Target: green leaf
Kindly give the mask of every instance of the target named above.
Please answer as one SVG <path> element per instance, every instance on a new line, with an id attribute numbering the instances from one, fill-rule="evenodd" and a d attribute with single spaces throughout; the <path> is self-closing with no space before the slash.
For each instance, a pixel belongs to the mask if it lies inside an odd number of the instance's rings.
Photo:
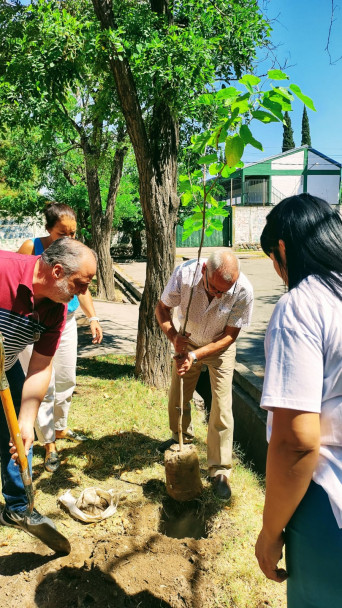
<path id="1" fill-rule="evenodd" d="M 191 147 L 193 151 L 193 152 L 202 154 L 204 151 L 207 143 L 210 138 L 211 135 L 209 131 L 205 131 L 199 135 L 193 136 L 191 138 L 192 143 Z"/>
<path id="2" fill-rule="evenodd" d="M 276 69 L 272 70 L 269 70 L 268 73 L 268 78 L 275 80 L 288 80 L 289 78 L 287 75 L 287 74 L 280 70 Z"/>
<path id="3" fill-rule="evenodd" d="M 234 87 L 228 87 L 218 91 L 215 95 L 217 100 L 223 100 L 234 99 L 239 95 L 239 91 Z"/>
<path id="4" fill-rule="evenodd" d="M 197 164 L 209 164 L 213 162 L 217 161 L 217 154 L 213 153 L 202 157 L 198 159 Z"/>
<path id="5" fill-rule="evenodd" d="M 200 104 L 205 105 L 211 105 L 214 103 L 215 99 L 214 95 L 212 94 L 204 94 L 200 96 L 198 100 Z"/>
<path id="6" fill-rule="evenodd" d="M 294 84 L 291 84 L 289 88 L 305 105 L 311 109 L 311 110 L 316 111 L 316 109 L 313 102 L 309 97 L 302 93 L 302 92 L 299 86 Z"/>
<path id="7" fill-rule="evenodd" d="M 193 179 L 201 178 L 203 177 L 203 173 L 202 170 L 198 169 L 198 170 L 193 171 L 191 175 Z"/>
<path id="8" fill-rule="evenodd" d="M 205 233 L 206 236 L 212 236 L 210 235 L 214 232 L 214 228 L 210 225 L 206 228 Z"/>
<path id="9" fill-rule="evenodd" d="M 261 82 L 260 78 L 254 75 L 250 74 L 246 74 L 240 79 L 239 80 L 240 83 L 245 85 L 249 92 L 252 94 L 254 93 L 253 87 Z"/>
<path id="10" fill-rule="evenodd" d="M 264 99 L 268 99 L 272 102 L 278 104 L 280 107 L 282 112 L 288 111 L 292 111 L 292 107 L 291 102 L 289 99 L 278 93 L 274 91 L 270 92 L 264 96 Z"/>
<path id="11" fill-rule="evenodd" d="M 226 164 L 221 173 L 221 176 L 225 178 L 229 177 L 236 169 L 235 167 L 233 168 L 228 167 Z"/>
<path id="12" fill-rule="evenodd" d="M 277 117 L 282 123 L 283 121 L 282 107 L 280 103 L 272 101 L 272 100 L 267 97 L 264 97 L 261 103 L 262 106 L 271 111 L 273 115 Z"/>
<path id="13" fill-rule="evenodd" d="M 191 183 L 188 178 L 187 181 L 182 181 L 179 186 L 179 191 L 181 194 L 185 192 L 193 190 L 192 189 Z"/>
<path id="14" fill-rule="evenodd" d="M 249 108 L 250 108 L 249 99 L 238 99 L 237 101 L 232 104 L 231 108 L 233 111 L 237 109 L 239 114 L 243 114 L 247 112 L 248 112 Z"/>
<path id="15" fill-rule="evenodd" d="M 246 124 L 240 126 L 240 135 L 242 138 L 245 144 L 249 144 L 262 151 L 263 151 L 263 147 L 261 143 L 253 137 L 252 133 L 249 128 Z"/>
<path id="16" fill-rule="evenodd" d="M 191 191 L 186 191 L 181 197 L 181 201 L 183 206 L 187 206 L 193 199 L 193 195 Z"/>
<path id="17" fill-rule="evenodd" d="M 227 161 L 227 165 L 232 168 L 236 166 L 236 164 L 241 158 L 243 154 L 245 146 L 242 138 L 238 135 L 233 135 L 235 136 L 230 136 L 226 138 L 225 147 L 225 156 Z"/>
<path id="18" fill-rule="evenodd" d="M 218 204 L 217 200 L 210 194 L 208 194 L 207 197 L 207 201 L 212 207 L 217 208 Z"/>
<path id="19" fill-rule="evenodd" d="M 256 110 L 251 112 L 252 116 L 256 119 L 266 124 L 272 122 L 279 122 L 277 118 L 270 114 L 261 110 Z"/>
<path id="20" fill-rule="evenodd" d="M 274 87 L 273 90 L 276 94 L 282 95 L 284 97 L 289 101 L 293 101 L 294 97 L 293 96 L 289 91 L 289 90 L 283 87 Z"/>
<path id="21" fill-rule="evenodd" d="M 210 164 L 209 170 L 209 174 L 212 175 L 216 175 L 220 172 L 224 165 L 223 163 L 215 163 L 211 165 Z"/>
<path id="22" fill-rule="evenodd" d="M 223 223 L 222 220 L 218 219 L 219 218 L 215 218 L 211 220 L 211 227 L 212 225 L 214 229 L 218 231 L 222 231 L 223 227 Z"/>

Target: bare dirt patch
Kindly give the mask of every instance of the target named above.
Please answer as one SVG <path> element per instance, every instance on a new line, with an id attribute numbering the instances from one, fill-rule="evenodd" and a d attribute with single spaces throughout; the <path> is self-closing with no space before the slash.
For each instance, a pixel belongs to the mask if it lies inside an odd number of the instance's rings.
<path id="1" fill-rule="evenodd" d="M 120 508 L 115 516 L 102 524 L 88 525 L 76 524 L 81 530 L 69 537 L 73 548 L 69 556 L 58 557 L 36 539 L 15 531 L 9 531 L 8 544 L 2 542 L 1 555 L 0 606 L 31 608 L 35 606 L 42 608 L 79 608 L 96 606 L 100 608 L 167 607 L 180 608 L 211 605 L 215 589 L 210 573 L 212 562 L 220 551 L 221 541 L 213 534 L 204 539 L 184 538 L 180 539 L 167 537 L 159 532 L 161 510 L 158 504 L 148 503 L 135 510 L 127 511 L 123 519 L 120 515 Z"/>

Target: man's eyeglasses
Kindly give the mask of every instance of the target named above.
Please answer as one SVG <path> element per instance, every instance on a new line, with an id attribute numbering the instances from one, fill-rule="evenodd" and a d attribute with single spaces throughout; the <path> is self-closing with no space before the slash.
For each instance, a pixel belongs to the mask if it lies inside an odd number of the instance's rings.
<path id="1" fill-rule="evenodd" d="M 208 274 L 207 266 L 205 270 L 206 272 L 206 277 L 207 287 L 209 291 L 218 295 L 222 295 L 226 293 L 228 292 L 226 291 L 221 291 L 212 286 L 212 285 L 213 284 L 209 283 Z"/>
<path id="2" fill-rule="evenodd" d="M 38 312 L 34 310 L 33 312 L 29 313 L 28 318 L 32 321 L 33 329 L 33 342 L 38 342 L 41 336 L 40 325 L 40 320 Z"/>

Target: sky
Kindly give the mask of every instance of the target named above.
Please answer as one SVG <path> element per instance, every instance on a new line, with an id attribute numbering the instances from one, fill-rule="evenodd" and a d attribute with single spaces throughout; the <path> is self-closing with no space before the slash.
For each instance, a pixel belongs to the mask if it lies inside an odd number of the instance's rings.
<path id="1" fill-rule="evenodd" d="M 283 67 L 286 60 L 288 67 L 283 68 L 290 78 L 289 82 L 299 85 L 303 93 L 312 98 L 316 108 L 316 112 L 307 109 L 309 119 L 312 147 L 342 164 L 342 58 L 331 66 L 329 55 L 325 49 L 328 41 L 331 13 L 332 0 L 270 0 L 264 3 L 260 0 L 260 6 L 265 6 L 267 15 L 272 19 L 273 31 L 271 35 L 272 43 L 277 47 L 274 52 L 279 62 Z M 263 143 L 264 151 L 260 152 L 249 145 L 246 149 L 243 159 L 245 163 L 252 162 L 280 153 L 282 144 L 283 128 L 281 124 L 264 125 L 256 123 L 251 125 L 254 136 Z M 334 0 L 335 12 L 329 45 L 332 62 L 342 56 L 342 0 Z M 296 147 L 301 145 L 301 125 L 303 104 L 297 99 L 290 114 Z M 256 70 L 259 74 L 267 72 L 266 63 L 260 63 Z M 286 84 L 283 80 L 280 84 Z"/>

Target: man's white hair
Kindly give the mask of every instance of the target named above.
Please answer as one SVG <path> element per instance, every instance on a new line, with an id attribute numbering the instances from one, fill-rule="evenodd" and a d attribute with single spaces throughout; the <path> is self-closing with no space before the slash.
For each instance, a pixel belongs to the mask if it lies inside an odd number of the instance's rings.
<path id="1" fill-rule="evenodd" d="M 222 278 L 224 280 L 228 282 L 235 281 L 239 275 L 240 271 L 240 264 L 239 260 L 235 254 L 229 251 L 214 251 L 209 257 L 206 264 L 210 275 L 217 271 L 218 271 Z"/>

